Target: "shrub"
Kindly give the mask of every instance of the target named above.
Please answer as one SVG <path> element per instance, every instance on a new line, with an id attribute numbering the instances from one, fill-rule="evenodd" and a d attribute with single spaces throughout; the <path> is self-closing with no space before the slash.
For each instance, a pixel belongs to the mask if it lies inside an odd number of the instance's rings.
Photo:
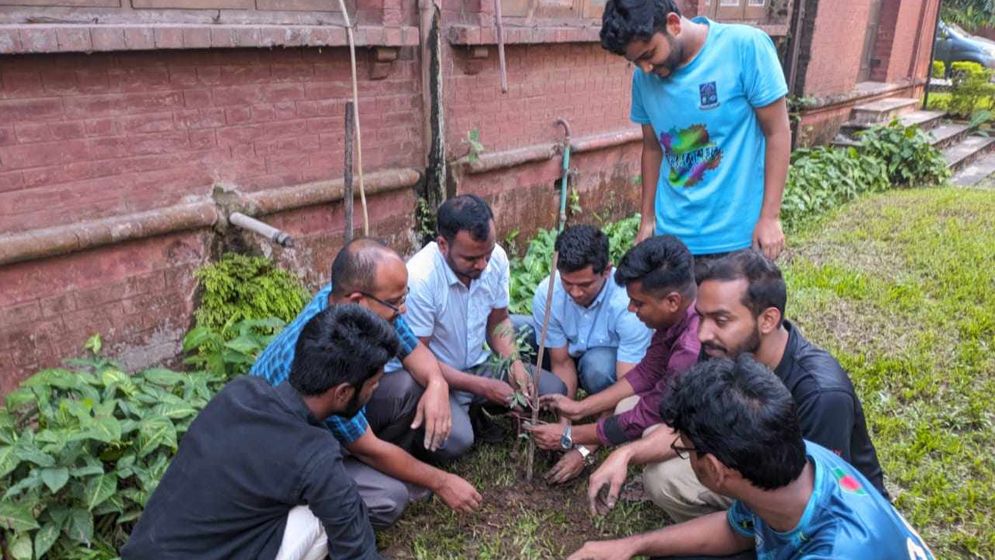
<path id="1" fill-rule="evenodd" d="M 195 273 L 203 289 L 201 303 L 195 314 L 197 326 L 212 329 L 229 338 L 237 335 L 231 332 L 231 326 L 244 320 L 253 320 L 275 317 L 286 322 L 292 320 L 307 303 L 309 295 L 298 278 L 289 272 L 279 267 L 269 259 L 228 253 L 218 261 L 198 269 Z"/>
<path id="2" fill-rule="evenodd" d="M 860 194 L 886 190 L 889 186 L 887 168 L 881 160 L 860 153 L 856 148 L 841 149 L 830 147 L 801 148 L 792 153 L 791 165 L 782 203 L 781 217 L 785 227 L 791 227 L 814 215 L 820 214 L 855 198 Z"/>
<path id="3" fill-rule="evenodd" d="M 894 186 L 908 186 L 914 183 L 926 185 L 942 183 L 949 177 L 950 173 L 942 154 L 932 146 L 929 136 L 916 126 L 905 127 L 893 120 L 890 124 L 872 127 L 860 134 L 860 152 L 866 156 L 879 159 L 887 167 L 888 179 Z"/>
<path id="4" fill-rule="evenodd" d="M 931 76 L 938 79 L 942 79 L 946 77 L 946 69 L 944 61 L 934 60 L 932 64 Z"/>
<path id="5" fill-rule="evenodd" d="M 952 74 L 953 86 L 949 109 L 952 114 L 962 118 L 969 118 L 977 111 L 992 107 L 992 102 L 995 97 L 995 85 L 991 84 L 992 71 L 976 63 L 970 62 L 955 62 L 952 66 Z"/>
<path id="6" fill-rule="evenodd" d="M 206 326 L 198 326 L 188 332 L 183 341 L 183 351 L 191 354 L 184 362 L 223 379 L 230 379 L 248 371 L 258 355 L 284 326 L 285 322 L 276 318 L 242 320 L 227 328 L 228 335 Z"/>
<path id="7" fill-rule="evenodd" d="M 38 372 L 6 397 L 6 407 L 0 410 L 0 522 L 10 555 L 15 559 L 48 558 L 114 558 L 177 449 L 179 439 L 224 380 L 210 373 L 183 374 L 157 367 L 129 376 L 112 362 L 97 357 L 69 362 L 71 369 L 49 369 Z"/>

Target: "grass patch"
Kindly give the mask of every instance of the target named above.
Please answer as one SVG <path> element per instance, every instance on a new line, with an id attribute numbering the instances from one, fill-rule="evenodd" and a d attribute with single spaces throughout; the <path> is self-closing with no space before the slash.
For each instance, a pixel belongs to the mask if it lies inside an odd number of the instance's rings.
<path id="1" fill-rule="evenodd" d="M 991 192 L 947 188 L 892 192 L 860 200 L 794 237 L 795 250 L 784 268 L 789 284 L 789 316 L 795 318 L 809 337 L 833 352 L 848 369 L 861 395 L 873 437 L 897 506 L 920 531 L 939 558 L 995 558 L 995 536 L 986 523 L 995 512 L 995 461 L 993 457 L 995 416 L 989 401 L 995 386 L 995 199 Z"/>
<path id="2" fill-rule="evenodd" d="M 938 558 L 995 558 L 995 537 L 988 520 L 995 516 L 995 416 L 991 403 L 995 381 L 995 191 L 942 188 L 890 192 L 861 199 L 814 222 L 789 237 L 794 248 L 782 262 L 789 287 L 788 312 L 810 339 L 830 350 L 850 372 L 860 394 L 888 484 L 898 508 L 920 532 Z M 523 482 L 524 464 L 511 438 L 504 445 L 479 447 L 452 468 L 476 484 L 486 499 L 481 512 L 458 517 L 437 500 L 415 504 L 396 527 L 379 533 L 380 545 L 387 557 L 407 559 L 464 558 L 562 558 L 589 539 L 612 538 L 662 526 L 666 517 L 648 502 L 622 503 L 605 519 L 591 520 L 586 505 L 586 475 L 562 488 Z M 541 474 L 553 464 L 551 455 L 536 469 Z"/>

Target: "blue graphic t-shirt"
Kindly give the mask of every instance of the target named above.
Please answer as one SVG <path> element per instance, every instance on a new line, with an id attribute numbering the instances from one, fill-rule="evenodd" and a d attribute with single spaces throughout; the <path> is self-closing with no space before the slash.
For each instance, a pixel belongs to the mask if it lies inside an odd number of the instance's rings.
<path id="1" fill-rule="evenodd" d="M 693 21 L 709 25 L 706 41 L 694 60 L 664 78 L 636 69 L 633 76 L 631 118 L 635 123 L 651 125 L 664 152 L 656 194 L 656 234 L 674 234 L 683 241 L 695 255 L 729 252 L 751 246 L 753 230 L 759 217 L 763 198 L 766 143 L 755 110 L 770 105 L 787 94 L 787 87 L 772 39 L 761 30 L 745 25 L 717 23 L 700 16 Z"/>
<path id="2" fill-rule="evenodd" d="M 806 441 L 807 458 L 814 468 L 814 486 L 813 493 L 796 528 L 787 532 L 776 532 L 741 502 L 735 502 L 726 515 L 734 531 L 746 537 L 755 539 L 758 560 L 819 559 L 851 559 L 870 558 L 894 560 L 934 560 L 933 555 L 916 532 L 893 506 L 878 493 L 862 474 L 834 453 L 816 444 Z"/>

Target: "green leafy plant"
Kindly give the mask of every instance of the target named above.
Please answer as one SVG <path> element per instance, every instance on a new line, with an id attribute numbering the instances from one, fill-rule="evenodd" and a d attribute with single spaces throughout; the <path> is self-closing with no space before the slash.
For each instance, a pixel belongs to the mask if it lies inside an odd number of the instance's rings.
<path id="1" fill-rule="evenodd" d="M 228 331 L 228 327 L 246 319 L 263 319 L 275 317 L 284 321 L 291 321 L 307 303 L 309 295 L 300 281 L 291 273 L 279 267 L 272 261 L 266 258 L 227 253 L 218 262 L 206 265 L 195 272 L 203 291 L 200 305 L 195 313 L 197 326 L 215 329 L 228 339 L 237 335 Z"/>
<path id="2" fill-rule="evenodd" d="M 958 24 L 970 31 L 984 26 L 995 27 L 995 0 L 943 0 L 941 7 L 941 16 L 945 21 Z"/>
<path id="3" fill-rule="evenodd" d="M 895 120 L 889 124 L 876 126 L 860 133 L 860 152 L 865 156 L 878 159 L 885 164 L 891 184 L 897 186 L 908 186 L 914 184 L 930 185 L 943 183 L 950 175 L 946 162 L 940 152 L 931 144 L 930 137 L 916 126 L 905 127 Z"/>
<path id="4" fill-rule="evenodd" d="M 183 341 L 183 350 L 190 354 L 184 361 L 200 370 L 206 371 L 227 380 L 247 372 L 260 352 L 264 349 L 285 324 L 281 319 L 272 317 L 264 319 L 246 319 L 219 330 L 204 326 L 198 326 L 188 332 Z M 234 338 L 223 335 L 222 332 L 235 334 Z"/>
<path id="5" fill-rule="evenodd" d="M 944 61 L 934 60 L 931 67 L 931 74 L 932 78 L 941 79 L 946 78 L 946 67 Z"/>
<path id="6" fill-rule="evenodd" d="M 68 368 L 48 369 L 36 373 L 6 397 L 5 407 L 0 410 L 0 524 L 10 557 L 17 559 L 46 558 L 113 558 L 165 470 L 190 422 L 219 388 L 224 379 L 211 373 L 183 374 L 157 367 L 131 375 L 95 353 L 89 358 L 69 362 Z"/>
<path id="7" fill-rule="evenodd" d="M 881 160 L 863 155 L 855 148 L 840 149 L 831 147 L 800 148 L 792 154 L 790 171 L 782 201 L 781 218 L 786 227 L 795 226 L 810 217 L 820 214 L 855 198 L 861 194 L 886 190 L 889 186 L 887 169 Z"/>
<path id="8" fill-rule="evenodd" d="M 480 133 L 479 129 L 474 128 L 467 133 L 466 142 L 468 146 L 468 151 L 463 159 L 468 163 L 474 163 L 478 161 L 480 156 L 486 149 L 480 139 Z"/>
<path id="9" fill-rule="evenodd" d="M 991 83 L 993 72 L 977 63 L 969 62 L 955 62 L 952 66 L 952 73 L 953 87 L 948 109 L 954 115 L 963 118 L 970 118 L 975 111 L 983 109 L 992 108 L 992 104 L 995 99 L 995 84 Z"/>

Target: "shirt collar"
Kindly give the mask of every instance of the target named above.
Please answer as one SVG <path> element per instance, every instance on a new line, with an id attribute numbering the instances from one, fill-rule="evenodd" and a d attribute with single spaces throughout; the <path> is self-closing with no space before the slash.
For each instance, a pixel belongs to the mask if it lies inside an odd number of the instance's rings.
<path id="1" fill-rule="evenodd" d="M 275 388 L 278 398 L 283 405 L 291 412 L 302 419 L 306 420 L 309 424 L 317 426 L 321 424 L 311 413 L 298 392 L 291 385 L 289 381 L 284 381 Z"/>
<path id="2" fill-rule="evenodd" d="M 774 368 L 774 372 L 779 378 L 784 379 L 787 373 L 790 372 L 794 364 L 794 357 L 799 341 L 799 334 L 796 328 L 786 318 L 783 322 L 784 326 L 788 333 L 788 340 L 780 361 L 776 368 Z"/>
<path id="3" fill-rule="evenodd" d="M 680 321 L 667 329 L 663 334 L 665 340 L 675 340 L 687 329 L 689 324 L 697 315 L 695 307 L 695 301 L 693 300 L 689 305 L 684 315 Z"/>

